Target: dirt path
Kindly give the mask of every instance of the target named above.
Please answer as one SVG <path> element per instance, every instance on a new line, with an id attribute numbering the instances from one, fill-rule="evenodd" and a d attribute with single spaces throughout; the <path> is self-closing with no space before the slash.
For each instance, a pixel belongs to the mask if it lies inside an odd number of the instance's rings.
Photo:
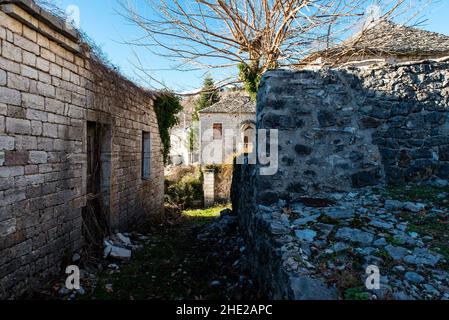
<path id="1" fill-rule="evenodd" d="M 252 299 L 258 297 L 250 280 L 240 266 L 241 251 L 245 251 L 239 243 L 237 227 L 233 227 L 227 234 L 225 239 L 221 237 L 204 241 L 198 240 L 197 236 L 203 229 L 218 219 L 212 214 L 191 214 L 183 215 L 174 221 L 151 228 L 147 234 L 149 239 L 145 241 L 143 249 L 137 252 L 129 263 L 121 265 L 119 271 L 108 270 L 100 272 L 97 276 L 97 284 L 92 292 L 85 295 L 81 299 L 219 299 Z"/>

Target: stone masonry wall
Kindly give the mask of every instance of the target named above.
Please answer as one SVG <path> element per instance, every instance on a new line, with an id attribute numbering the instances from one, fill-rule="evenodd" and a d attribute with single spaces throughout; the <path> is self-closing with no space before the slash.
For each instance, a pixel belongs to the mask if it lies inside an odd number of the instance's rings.
<path id="1" fill-rule="evenodd" d="M 0 298 L 11 298 L 60 271 L 62 258 L 81 248 L 84 243 L 82 213 L 88 202 L 87 187 L 87 122 L 95 122 L 107 132 L 102 152 L 102 203 L 111 229 L 128 230 L 150 217 L 158 217 L 163 211 L 163 168 L 160 139 L 151 94 L 138 88 L 91 58 L 88 50 L 81 45 L 78 36 L 49 14 L 35 6 L 31 0 L 0 1 Z M 151 133 L 151 174 L 148 180 L 141 179 L 141 147 L 143 131 Z"/>
<path id="2" fill-rule="evenodd" d="M 268 203 L 276 200 L 279 195 L 286 199 L 302 196 L 315 196 L 334 191 L 345 191 L 386 182 L 396 184 L 439 177 L 445 179 L 449 178 L 449 123 L 448 119 L 449 79 L 449 61 L 406 65 L 386 66 L 379 68 L 291 72 L 285 71 L 270 72 L 264 77 L 258 98 L 257 124 L 259 129 L 279 129 L 279 169 L 276 175 L 260 177 L 261 186 L 266 190 L 261 197 Z"/>
<path id="3" fill-rule="evenodd" d="M 291 233 L 283 221 L 273 219 L 271 205 L 282 207 L 303 197 L 332 199 L 333 195 L 379 184 L 399 184 L 430 179 L 448 179 L 449 121 L 449 61 L 443 60 L 355 69 L 290 72 L 279 70 L 266 73 L 261 82 L 258 96 L 257 115 L 257 129 L 279 129 L 279 171 L 273 176 L 259 176 L 260 165 L 235 165 L 232 192 L 233 210 L 238 214 L 241 228 L 246 238 L 251 259 L 250 264 L 253 274 L 269 297 L 296 299 L 336 299 L 335 292 L 325 286 L 319 279 L 304 277 L 289 272 L 283 267 L 281 256 L 285 250 L 282 238 Z M 318 295 L 305 296 L 304 292 L 314 292 Z"/>

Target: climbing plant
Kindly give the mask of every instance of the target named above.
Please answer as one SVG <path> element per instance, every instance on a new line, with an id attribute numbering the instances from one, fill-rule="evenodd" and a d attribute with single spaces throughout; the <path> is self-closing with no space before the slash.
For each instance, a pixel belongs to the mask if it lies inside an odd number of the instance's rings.
<path id="1" fill-rule="evenodd" d="M 164 164 L 167 163 L 170 146 L 170 129 L 178 123 L 178 120 L 176 116 L 182 109 L 180 102 L 180 98 L 172 92 L 168 91 L 162 91 L 157 97 L 154 103 L 154 108 L 157 118 L 161 140 L 163 148 L 163 154 Z"/>
<path id="2" fill-rule="evenodd" d="M 252 68 L 246 64 L 241 62 L 238 66 L 239 72 L 239 77 L 240 79 L 243 83 L 245 91 L 249 93 L 250 96 L 253 101 L 256 101 L 256 98 L 260 80 L 261 78 L 261 71 L 258 67 L 254 68 Z"/>

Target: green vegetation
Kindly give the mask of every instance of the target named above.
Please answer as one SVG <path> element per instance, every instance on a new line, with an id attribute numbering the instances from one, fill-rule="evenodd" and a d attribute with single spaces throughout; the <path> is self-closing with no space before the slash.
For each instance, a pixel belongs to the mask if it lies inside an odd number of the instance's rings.
<path id="1" fill-rule="evenodd" d="M 179 97 L 172 92 L 164 91 L 158 95 L 154 104 L 154 110 L 156 114 L 158 123 L 161 140 L 163 147 L 163 155 L 164 163 L 167 163 L 170 146 L 170 129 L 178 123 L 178 119 L 176 118 L 176 114 L 180 112 L 182 108 Z"/>
<path id="2" fill-rule="evenodd" d="M 190 210 L 186 210 L 182 213 L 184 217 L 191 220 L 201 224 L 207 223 L 220 216 L 220 212 L 224 209 L 232 207 L 229 205 L 225 205 L 227 206 L 216 206 L 204 209 Z"/>
<path id="3" fill-rule="evenodd" d="M 449 199 L 439 197 L 439 194 L 444 193 L 449 193 L 449 187 L 439 187 L 435 186 L 425 185 L 410 184 L 405 186 L 388 186 L 385 190 L 383 194 L 384 197 L 390 199 L 395 199 L 405 201 L 429 201 L 433 203 L 437 206 L 449 207 Z"/>
<path id="4" fill-rule="evenodd" d="M 400 246 L 402 244 L 401 241 L 394 237 L 390 236 L 386 238 L 386 241 L 390 244 L 396 246 Z"/>
<path id="5" fill-rule="evenodd" d="M 225 299 L 225 292 L 220 288 L 214 288 L 210 287 L 210 281 L 219 277 L 222 273 L 223 262 L 219 260 L 222 255 L 217 257 L 212 254 L 223 249 L 215 243 L 197 241 L 198 232 L 208 223 L 213 222 L 224 207 L 215 207 L 208 209 L 187 211 L 183 212 L 166 224 L 148 227 L 149 240 L 145 244 L 142 250 L 134 252 L 130 263 L 122 264 L 119 272 L 108 270 L 102 271 L 99 275 L 98 282 L 94 290 L 81 298 L 85 300 L 97 299 L 102 300 L 138 300 L 155 299 L 172 300 L 187 299 L 191 300 L 204 299 Z"/>
<path id="6" fill-rule="evenodd" d="M 207 76 L 204 81 L 201 93 L 198 101 L 195 107 L 193 117 L 194 122 L 199 120 L 199 111 L 211 106 L 219 101 L 220 99 L 219 93 L 211 76 Z"/>
<path id="7" fill-rule="evenodd" d="M 369 294 L 366 292 L 365 292 L 363 287 L 358 287 L 354 288 L 349 288 L 345 290 L 344 295 L 344 299 L 347 300 L 368 300 L 369 298 Z"/>
<path id="8" fill-rule="evenodd" d="M 422 237 L 426 236 L 429 237 L 428 244 L 432 250 L 441 254 L 449 261 L 449 215 L 446 210 L 449 206 L 449 198 L 444 194 L 449 194 L 449 187 L 443 187 L 424 185 L 411 184 L 406 186 L 391 186 L 387 188 L 383 194 L 384 198 L 389 199 L 397 199 L 403 201 L 414 201 L 418 202 L 429 203 L 436 208 L 440 208 L 440 211 L 425 211 L 418 213 L 402 212 L 400 215 L 401 219 L 408 222 L 408 231 L 417 233 Z M 386 240 L 393 245 L 401 245 L 398 241 L 391 237 Z"/>
<path id="9" fill-rule="evenodd" d="M 244 85 L 244 89 L 248 92 L 250 96 L 253 101 L 256 101 L 257 92 L 259 87 L 259 85 L 261 78 L 261 70 L 258 68 L 251 68 L 246 64 L 241 62 L 238 66 L 239 72 L 239 77 L 241 81 L 242 81 Z"/>
<path id="10" fill-rule="evenodd" d="M 165 191 L 166 203 L 172 204 L 177 206 L 182 209 L 187 209 L 197 207 L 202 205 L 203 193 L 203 187 L 202 176 L 201 172 L 194 172 L 183 176 L 177 181 L 171 181 L 167 179 L 165 182 Z"/>

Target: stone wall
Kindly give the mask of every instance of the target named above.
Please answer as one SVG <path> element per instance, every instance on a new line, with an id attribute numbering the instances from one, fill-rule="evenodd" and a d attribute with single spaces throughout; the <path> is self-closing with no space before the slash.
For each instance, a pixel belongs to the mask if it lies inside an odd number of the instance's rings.
<path id="1" fill-rule="evenodd" d="M 266 73 L 262 79 L 258 95 L 257 116 L 257 129 L 279 129 L 279 170 L 274 176 L 263 176 L 259 174 L 260 165 L 235 165 L 232 193 L 233 208 L 238 214 L 241 228 L 246 238 L 251 259 L 250 264 L 253 274 L 269 297 L 295 299 L 333 299 L 337 297 L 334 288 L 328 288 L 321 279 L 290 272 L 284 267 L 282 258 L 289 250 L 286 240 L 292 238 L 287 215 L 280 209 L 305 198 L 329 198 L 370 186 L 387 184 L 399 184 L 435 179 L 448 179 L 449 113 L 449 61 L 444 60 L 438 61 L 339 70 L 303 71 L 294 72 L 278 70 Z M 273 205 L 280 211 L 273 214 Z"/>
<path id="2" fill-rule="evenodd" d="M 397 184 L 439 177 L 445 179 L 449 177 L 448 157 L 449 135 L 448 109 L 449 89 L 449 62 L 429 62 L 418 64 L 400 65 L 375 68 L 296 72 L 280 71 L 269 72 L 264 78 L 258 98 L 257 124 L 259 129 L 279 129 L 279 169 L 276 175 L 259 178 L 267 191 L 260 197 L 268 203 L 281 194 L 284 199 L 302 196 L 315 196 L 334 191 L 347 191 L 356 188 L 374 185 L 385 182 Z"/>
<path id="3" fill-rule="evenodd" d="M 83 218 L 90 200 L 87 190 L 87 129 L 93 125 L 102 132 L 100 156 L 101 170 L 101 207 L 110 229 L 129 230 L 150 217 L 159 217 L 163 209 L 163 166 L 157 122 L 152 106 L 153 96 L 124 79 L 90 56 L 90 50 L 80 42 L 78 35 L 52 16 L 34 5 L 32 1 L 0 1 L 0 297 L 11 298 L 59 271 L 62 259 L 83 247 Z M 142 132 L 151 133 L 151 174 L 148 180 L 141 179 Z"/>

